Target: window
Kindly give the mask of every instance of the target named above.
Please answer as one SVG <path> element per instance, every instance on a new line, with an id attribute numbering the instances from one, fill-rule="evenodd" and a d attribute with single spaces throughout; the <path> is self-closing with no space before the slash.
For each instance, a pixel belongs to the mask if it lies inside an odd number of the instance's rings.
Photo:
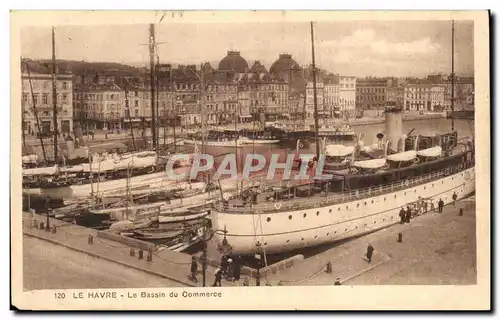
<path id="1" fill-rule="evenodd" d="M 26 103 L 28 102 L 28 94 L 23 94 L 22 97 L 22 101 Z"/>
<path id="2" fill-rule="evenodd" d="M 42 104 L 45 105 L 49 104 L 48 103 L 48 99 L 49 95 L 47 94 L 43 94 L 42 100 Z"/>
<path id="3" fill-rule="evenodd" d="M 292 215 L 290 215 L 288 217 L 290 221 L 292 219 Z"/>
<path id="4" fill-rule="evenodd" d="M 34 94 L 33 96 L 34 100 L 35 101 L 33 101 L 36 106 L 38 103 L 38 94 Z"/>
<path id="5" fill-rule="evenodd" d="M 304 219 L 307 215 L 305 212 L 303 215 Z M 316 213 L 319 214 L 319 211 Z"/>
<path id="6" fill-rule="evenodd" d="M 62 104 L 67 104 L 68 102 L 68 95 L 66 94 L 62 94 Z"/>
<path id="7" fill-rule="evenodd" d="M 134 106 L 137 107 L 139 107 L 139 101 L 137 100 L 134 101 Z"/>
<path id="8" fill-rule="evenodd" d="M 271 220 L 271 218 L 269 217 L 265 220 L 268 222 L 272 221 Z"/>
<path id="9" fill-rule="evenodd" d="M 139 115 L 139 110 L 135 109 L 135 117 L 138 117 Z"/>
<path id="10" fill-rule="evenodd" d="M 62 85 L 63 90 L 67 90 L 67 82 L 63 82 Z"/>

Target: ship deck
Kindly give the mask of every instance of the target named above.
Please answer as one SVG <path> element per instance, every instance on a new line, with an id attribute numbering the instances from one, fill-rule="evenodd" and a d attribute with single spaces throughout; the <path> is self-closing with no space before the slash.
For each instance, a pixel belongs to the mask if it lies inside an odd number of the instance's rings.
<path id="1" fill-rule="evenodd" d="M 270 199 L 274 192 L 270 191 L 259 194 L 257 203 L 247 203 L 238 199 L 231 199 L 226 203 L 219 202 L 213 205 L 216 211 L 232 214 L 247 214 L 263 212 L 268 213 L 275 213 L 300 210 L 322 207 L 366 198 L 389 193 L 409 188 L 439 179 L 450 174 L 446 169 L 400 182 L 390 184 L 344 192 L 322 192 L 303 197 L 296 197 L 290 194 L 289 199 L 276 200 Z"/>

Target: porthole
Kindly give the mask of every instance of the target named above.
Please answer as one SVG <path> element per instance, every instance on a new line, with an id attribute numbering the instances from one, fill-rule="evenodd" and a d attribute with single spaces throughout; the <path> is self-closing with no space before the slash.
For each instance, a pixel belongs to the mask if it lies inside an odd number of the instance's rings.
<path id="1" fill-rule="evenodd" d="M 292 219 L 292 215 L 290 215 L 287 217 L 291 220 Z"/>
<path id="2" fill-rule="evenodd" d="M 424 190 L 426 190 L 426 186 L 424 186 Z"/>
<path id="3" fill-rule="evenodd" d="M 304 219 L 307 215 L 305 212 L 303 215 Z M 319 214 L 319 211 L 316 213 Z"/>
<path id="4" fill-rule="evenodd" d="M 365 223 L 364 226 L 365 227 L 368 225 Z"/>
<path id="5" fill-rule="evenodd" d="M 319 215 L 319 211 L 317 211 L 317 215 Z"/>
<path id="6" fill-rule="evenodd" d="M 267 242 L 266 243 L 265 241 L 264 246 L 267 246 Z"/>
<path id="7" fill-rule="evenodd" d="M 342 208 L 338 207 L 338 211 L 340 211 L 340 209 Z"/>
<path id="8" fill-rule="evenodd" d="M 376 221 L 374 221 L 373 224 L 376 224 Z"/>
<path id="9" fill-rule="evenodd" d="M 329 236 L 329 233 L 327 233 L 327 236 Z"/>
<path id="10" fill-rule="evenodd" d="M 365 207 L 367 204 L 367 202 L 364 202 Z M 373 202 L 373 201 L 372 200 L 372 202 Z"/>
<path id="11" fill-rule="evenodd" d="M 332 209 L 329 209 L 329 213 L 332 213 Z M 318 215 L 319 215 L 319 214 L 318 213 Z"/>
<path id="12" fill-rule="evenodd" d="M 386 201 L 386 197 L 384 197 L 384 201 Z"/>
<path id="13" fill-rule="evenodd" d="M 395 194 L 394 197 L 395 198 L 398 196 Z"/>
<path id="14" fill-rule="evenodd" d="M 393 220 L 395 218 L 391 216 L 391 220 Z"/>
<path id="15" fill-rule="evenodd" d="M 268 222 L 272 221 L 271 220 L 271 218 L 269 217 L 265 220 Z"/>
<path id="16" fill-rule="evenodd" d="M 301 241 L 304 241 L 304 238 L 301 238 Z"/>
<path id="17" fill-rule="evenodd" d="M 415 189 L 414 192 L 415 194 L 417 191 L 417 189 Z"/>
<path id="18" fill-rule="evenodd" d="M 314 238 L 315 238 L 316 240 L 317 236 L 316 234 Z"/>
<path id="19" fill-rule="evenodd" d="M 286 243 L 289 243 L 290 241 L 291 240 L 287 240 Z"/>
<path id="20" fill-rule="evenodd" d="M 334 231 L 334 234 L 338 233 L 336 232 L 338 231 Z"/>
<path id="21" fill-rule="evenodd" d="M 432 187 L 434 187 L 434 184 L 432 184 Z"/>
<path id="22" fill-rule="evenodd" d="M 374 200 L 371 200 L 372 205 L 374 202 Z"/>
<path id="23" fill-rule="evenodd" d="M 444 184 L 444 181 L 442 181 L 442 184 Z"/>
<path id="24" fill-rule="evenodd" d="M 405 191 L 404 193 L 405 197 L 407 193 Z"/>
<path id="25" fill-rule="evenodd" d="M 355 228 L 356 229 L 359 227 L 356 225 Z"/>
<path id="26" fill-rule="evenodd" d="M 350 206 L 346 206 L 346 211 L 349 207 Z"/>
<path id="27" fill-rule="evenodd" d="M 345 232 L 346 231 L 349 229 L 345 228 Z"/>
<path id="28" fill-rule="evenodd" d="M 357 205 L 358 209 L 360 205 L 358 202 Z"/>

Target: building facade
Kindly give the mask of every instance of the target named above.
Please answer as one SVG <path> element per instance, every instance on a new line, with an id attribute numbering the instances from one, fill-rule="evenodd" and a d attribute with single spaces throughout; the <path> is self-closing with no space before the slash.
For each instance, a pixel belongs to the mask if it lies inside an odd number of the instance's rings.
<path id="1" fill-rule="evenodd" d="M 338 105 L 339 109 L 342 114 L 345 114 L 350 117 L 354 117 L 356 109 L 356 77 L 351 76 L 347 76 L 339 75 L 339 86 Z"/>
<path id="2" fill-rule="evenodd" d="M 356 85 L 356 107 L 362 110 L 375 109 L 381 109 L 386 106 L 387 92 L 387 81 L 383 80 L 369 79 L 358 79 Z"/>
<path id="3" fill-rule="evenodd" d="M 325 111 L 329 112 L 329 117 L 334 117 L 334 112 L 338 109 L 340 100 L 339 89 L 339 75 L 332 75 L 334 76 L 324 78 L 324 85 L 323 89 L 324 101 L 324 105 Z"/>
<path id="4" fill-rule="evenodd" d="M 317 109 L 318 113 L 318 117 L 329 117 L 329 113 L 324 104 L 324 83 L 322 79 L 318 78 L 316 82 Z M 315 110 L 314 109 L 314 86 L 312 81 L 308 81 L 306 88 L 306 96 L 305 107 L 306 119 L 314 119 Z"/>
<path id="5" fill-rule="evenodd" d="M 34 135 L 39 131 L 37 123 L 37 117 L 41 132 L 54 132 L 56 129 L 53 122 L 53 107 L 52 78 L 52 74 L 29 74 L 23 73 L 21 77 L 22 83 L 22 105 L 23 129 L 25 134 Z M 56 88 L 57 132 L 64 134 L 72 134 L 73 130 L 73 75 L 58 74 L 56 77 Z"/>

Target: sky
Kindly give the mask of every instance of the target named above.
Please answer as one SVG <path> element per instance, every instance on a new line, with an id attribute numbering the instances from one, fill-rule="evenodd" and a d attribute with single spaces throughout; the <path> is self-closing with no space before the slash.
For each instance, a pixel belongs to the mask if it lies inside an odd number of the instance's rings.
<path id="1" fill-rule="evenodd" d="M 451 21 L 434 21 L 360 21 L 316 22 L 314 29 L 316 65 L 332 72 L 361 77 L 378 76 L 419 77 L 427 74 L 451 72 Z M 156 25 L 156 35 L 161 62 L 178 64 L 199 63 L 209 60 L 214 68 L 229 50 L 238 50 L 250 65 L 257 59 L 269 69 L 280 53 L 289 53 L 301 65 L 308 65 L 312 62 L 310 24 L 305 22 L 255 23 L 240 23 L 173 23 Z M 148 62 L 148 39 L 149 26 L 145 24 L 127 24 L 129 25 L 56 26 L 56 54 L 58 59 L 115 62 L 146 66 Z M 455 21 L 455 72 L 460 75 L 472 75 L 474 71 L 473 21 Z M 28 58 L 51 58 L 51 29 L 46 27 L 26 27 L 21 30 L 21 55 Z"/>

